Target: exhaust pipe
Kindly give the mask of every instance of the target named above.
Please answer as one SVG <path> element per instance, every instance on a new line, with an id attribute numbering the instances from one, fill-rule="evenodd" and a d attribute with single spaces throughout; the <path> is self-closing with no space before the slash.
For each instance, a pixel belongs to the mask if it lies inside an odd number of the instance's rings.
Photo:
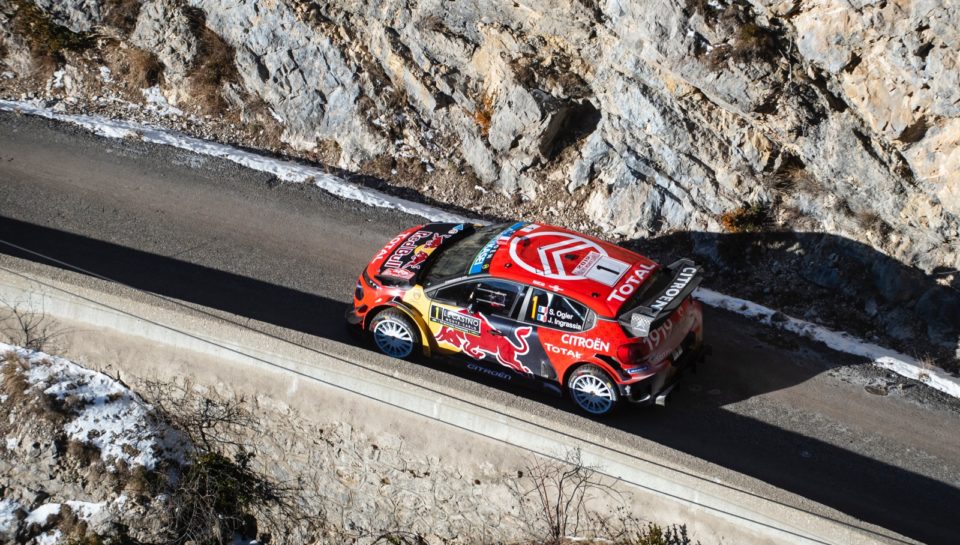
<path id="1" fill-rule="evenodd" d="M 660 406 L 665 406 L 668 398 L 673 389 L 677 386 L 678 382 L 673 382 L 672 384 L 663 390 L 656 396 L 655 401 L 655 405 Z"/>

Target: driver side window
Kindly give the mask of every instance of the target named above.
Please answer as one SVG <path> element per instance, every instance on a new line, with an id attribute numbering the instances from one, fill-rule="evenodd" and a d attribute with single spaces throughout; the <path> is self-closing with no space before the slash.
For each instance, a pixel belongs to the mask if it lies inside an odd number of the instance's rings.
<path id="1" fill-rule="evenodd" d="M 488 315 L 495 315 L 515 319 L 521 305 L 525 289 L 524 287 L 510 282 L 489 279 L 482 281 L 466 282 L 443 288 L 437 291 L 434 297 L 440 301 L 463 307 L 472 307 L 474 311 Z"/>

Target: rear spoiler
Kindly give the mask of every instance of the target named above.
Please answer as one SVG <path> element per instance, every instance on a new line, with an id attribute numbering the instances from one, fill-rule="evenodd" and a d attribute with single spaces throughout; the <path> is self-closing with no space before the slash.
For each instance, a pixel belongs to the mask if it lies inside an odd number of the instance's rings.
<path id="1" fill-rule="evenodd" d="M 640 305 L 633 308 L 622 314 L 618 320 L 622 326 L 637 337 L 646 337 L 652 329 L 657 327 L 667 319 L 700 284 L 703 278 L 702 269 L 689 259 L 681 259 L 666 267 L 673 274 L 670 282 L 662 289 L 652 294 Z"/>

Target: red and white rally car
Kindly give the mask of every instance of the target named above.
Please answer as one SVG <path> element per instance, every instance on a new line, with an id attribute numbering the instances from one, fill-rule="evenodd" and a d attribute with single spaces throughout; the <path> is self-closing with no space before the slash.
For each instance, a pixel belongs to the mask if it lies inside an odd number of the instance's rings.
<path id="1" fill-rule="evenodd" d="M 690 295 L 703 278 L 700 270 L 691 260 L 680 260 L 666 267 L 618 246 L 562 228 L 532 223 L 489 225 L 434 223 L 411 228 L 392 239 L 363 270 L 356 287 L 354 307 L 347 312 L 347 320 L 369 334 L 378 350 L 392 357 L 407 358 L 417 354 L 461 356 L 470 369 L 509 380 L 526 379 L 559 393 L 566 391 L 578 408 L 594 416 L 610 413 L 622 399 L 640 403 L 663 403 L 678 378 L 680 370 L 704 358 L 701 306 Z"/>

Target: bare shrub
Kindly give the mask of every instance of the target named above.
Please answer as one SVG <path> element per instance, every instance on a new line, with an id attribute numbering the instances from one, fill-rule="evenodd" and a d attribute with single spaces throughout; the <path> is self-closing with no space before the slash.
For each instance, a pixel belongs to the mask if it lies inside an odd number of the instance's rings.
<path id="1" fill-rule="evenodd" d="M 305 484 L 299 478 L 288 482 L 280 482 L 269 473 L 269 469 L 256 464 L 254 438 L 262 433 L 260 421 L 249 409 L 243 397 L 227 398 L 201 394 L 188 382 L 177 384 L 147 380 L 140 390 L 145 400 L 153 405 L 158 417 L 190 439 L 193 448 L 178 476 L 165 482 L 175 508 L 169 537 L 171 543 L 221 543 L 230 541 L 235 534 L 254 536 L 265 529 L 269 535 L 289 535 L 292 526 L 322 527 L 324 522 L 319 514 L 306 512 L 299 504 L 298 497 Z"/>
<path id="2" fill-rule="evenodd" d="M 806 167 L 803 161 L 794 155 L 785 153 L 780 160 L 780 164 L 775 173 L 770 177 L 769 181 L 773 188 L 785 193 L 804 192 L 815 196 L 823 192 L 822 186 L 817 182 L 816 178 Z"/>
<path id="3" fill-rule="evenodd" d="M 593 519 L 591 524 L 596 526 L 596 516 L 591 517 L 586 504 L 600 494 L 611 496 L 616 494 L 611 485 L 595 469 L 584 464 L 579 450 L 573 450 L 567 454 L 565 461 L 544 461 L 540 459 L 532 459 L 511 487 L 518 501 L 521 521 L 527 525 L 527 531 L 541 543 L 548 545 L 560 545 L 569 536 L 577 534 L 582 524 Z"/>
<path id="4" fill-rule="evenodd" d="M 62 336 L 65 332 L 55 321 L 43 312 L 36 312 L 19 303 L 12 305 L 4 301 L 0 301 L 0 332 L 8 343 L 35 351 L 52 351 L 54 347 L 53 343 L 58 338 Z"/>
<path id="5" fill-rule="evenodd" d="M 619 545 L 692 545 L 685 525 L 676 525 L 664 527 L 654 523 L 649 522 L 644 525 L 638 525 L 634 528 L 629 530 L 627 535 L 623 538 L 615 542 Z"/>

